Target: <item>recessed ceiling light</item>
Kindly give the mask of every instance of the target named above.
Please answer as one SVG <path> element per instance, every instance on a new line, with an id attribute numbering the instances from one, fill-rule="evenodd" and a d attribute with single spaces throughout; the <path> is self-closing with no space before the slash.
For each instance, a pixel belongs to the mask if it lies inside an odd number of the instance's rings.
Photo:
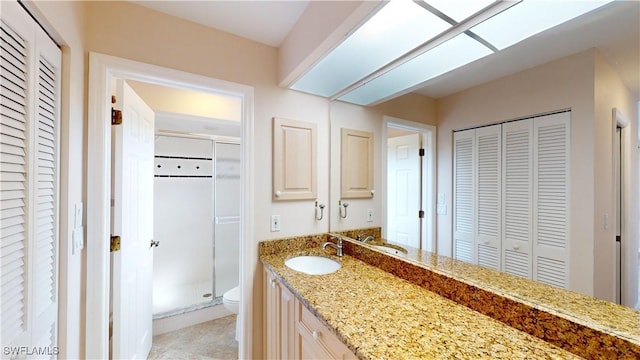
<path id="1" fill-rule="evenodd" d="M 319 62 L 308 72 L 290 87 L 294 89 L 328 97 L 336 94 L 340 91 L 390 62 L 451 27 L 447 22 L 427 11 L 412 1 L 401 0 L 389 2 L 364 24 L 335 49 Z"/>
<path id="2" fill-rule="evenodd" d="M 561 24 L 609 3 L 614 0 L 587 0 L 579 1 L 557 0 L 553 1 L 525 0 L 473 27 L 471 31 L 501 50 L 543 31 Z"/>
<path id="3" fill-rule="evenodd" d="M 493 53 L 490 49 L 463 33 L 462 33 L 415 58 L 395 68 L 348 93 L 338 99 L 361 105 L 368 105 L 382 99 L 387 98 L 406 89 L 411 88 L 452 70 Z"/>

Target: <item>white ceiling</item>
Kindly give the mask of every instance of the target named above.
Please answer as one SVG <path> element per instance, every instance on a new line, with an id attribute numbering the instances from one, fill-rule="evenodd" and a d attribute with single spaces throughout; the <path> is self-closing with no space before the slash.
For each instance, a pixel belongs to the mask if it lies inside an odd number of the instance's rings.
<path id="1" fill-rule="evenodd" d="M 281 44 L 308 5 L 309 0 L 282 1 L 262 0 L 248 1 L 244 0 L 226 1 L 177 1 L 166 0 L 162 1 L 132 1 L 136 4 L 213 28 L 227 32 L 272 46 L 277 47 Z"/>
<path id="2" fill-rule="evenodd" d="M 541 64 L 585 50 L 596 47 L 616 70 L 628 88 L 638 96 L 640 92 L 640 1 L 617 1 L 591 13 L 535 36 L 511 47 L 422 84 L 418 88 L 408 90 L 437 98 Z M 133 1 L 139 4 L 159 11 L 273 46 L 279 46 L 307 6 L 309 0 L 281 1 L 262 0 L 264 1 Z"/>

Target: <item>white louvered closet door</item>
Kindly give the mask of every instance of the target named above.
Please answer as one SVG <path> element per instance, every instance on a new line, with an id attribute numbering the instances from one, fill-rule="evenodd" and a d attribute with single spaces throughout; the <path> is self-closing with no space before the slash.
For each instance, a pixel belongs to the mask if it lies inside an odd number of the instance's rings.
<path id="1" fill-rule="evenodd" d="M 59 94 L 61 53 L 57 47 L 21 7 L 15 2 L 4 2 L 2 6 L 1 43 L 1 81 L 0 198 L 2 229 L 1 237 L 2 281 L 1 307 L 2 331 L 0 340 L 3 346 L 26 346 L 32 351 L 39 351 L 41 355 L 55 357 L 57 340 L 58 202 L 58 152 Z M 29 354 L 24 352 L 9 354 L 21 357 Z"/>
<path id="2" fill-rule="evenodd" d="M 533 146 L 532 142 L 533 134 L 533 119 L 528 119 L 503 124 L 503 175 L 502 179 L 503 217 L 503 249 L 502 256 L 503 270 L 507 273 L 531 279 L 532 275 L 532 263 L 531 254 L 533 230 L 532 219 L 533 168 L 532 163 Z"/>
<path id="3" fill-rule="evenodd" d="M 569 158 L 570 120 L 571 112 L 565 112 L 536 118 L 534 122 L 533 153 L 534 160 L 533 183 L 534 190 L 533 205 L 533 218 L 534 222 L 533 237 L 533 279 L 548 284 L 564 288 L 569 288 L 569 225 L 570 221 L 569 212 L 569 185 L 570 165 Z"/>
<path id="4" fill-rule="evenodd" d="M 501 231 L 502 210 L 501 197 L 501 146 L 502 142 L 501 131 L 501 125 L 496 125 L 475 129 L 476 161 L 475 177 L 476 191 L 475 195 L 476 201 L 476 218 L 475 237 L 477 260 L 478 265 L 496 270 L 501 270 L 501 244 L 502 240 Z"/>
<path id="5" fill-rule="evenodd" d="M 474 242 L 475 222 L 475 174 L 474 170 L 475 166 L 475 130 L 467 130 L 454 133 L 454 156 L 453 163 L 454 177 L 453 198 L 454 204 L 453 221 L 454 241 L 453 258 L 472 263 L 476 263 L 475 240 Z"/>

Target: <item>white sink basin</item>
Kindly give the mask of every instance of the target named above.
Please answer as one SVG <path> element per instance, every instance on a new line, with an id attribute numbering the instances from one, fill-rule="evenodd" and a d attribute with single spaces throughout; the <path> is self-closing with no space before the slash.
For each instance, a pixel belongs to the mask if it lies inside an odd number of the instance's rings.
<path id="1" fill-rule="evenodd" d="M 405 249 L 404 251 L 397 249 L 393 247 L 382 245 L 374 245 L 375 247 L 388 253 L 398 255 L 403 256 L 407 254 L 407 252 Z"/>
<path id="2" fill-rule="evenodd" d="M 325 257 L 317 256 L 298 256 L 286 260 L 284 265 L 296 271 L 311 275 L 321 275 L 333 273 L 341 267 L 340 263 L 334 260 Z"/>

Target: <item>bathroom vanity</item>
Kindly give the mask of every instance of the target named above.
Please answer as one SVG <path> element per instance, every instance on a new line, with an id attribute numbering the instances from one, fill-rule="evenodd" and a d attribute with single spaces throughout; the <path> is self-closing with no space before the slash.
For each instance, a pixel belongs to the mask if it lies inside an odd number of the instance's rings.
<path id="1" fill-rule="evenodd" d="M 332 239 L 329 233 L 311 236 L 260 242 L 260 259 L 264 265 L 266 357 L 271 358 L 335 358 L 388 359 L 413 358 L 446 359 L 450 358 L 469 359 L 487 358 L 520 359 L 553 358 L 640 359 L 640 312 L 596 299 L 428 253 L 411 250 L 404 256 L 393 255 L 344 237 L 344 256 L 336 258 L 334 249 L 321 250 L 321 244 Z M 285 265 L 285 259 L 300 255 L 323 255 L 337 260 L 342 265 L 337 271 L 324 275 L 309 275 L 292 270 Z"/>

